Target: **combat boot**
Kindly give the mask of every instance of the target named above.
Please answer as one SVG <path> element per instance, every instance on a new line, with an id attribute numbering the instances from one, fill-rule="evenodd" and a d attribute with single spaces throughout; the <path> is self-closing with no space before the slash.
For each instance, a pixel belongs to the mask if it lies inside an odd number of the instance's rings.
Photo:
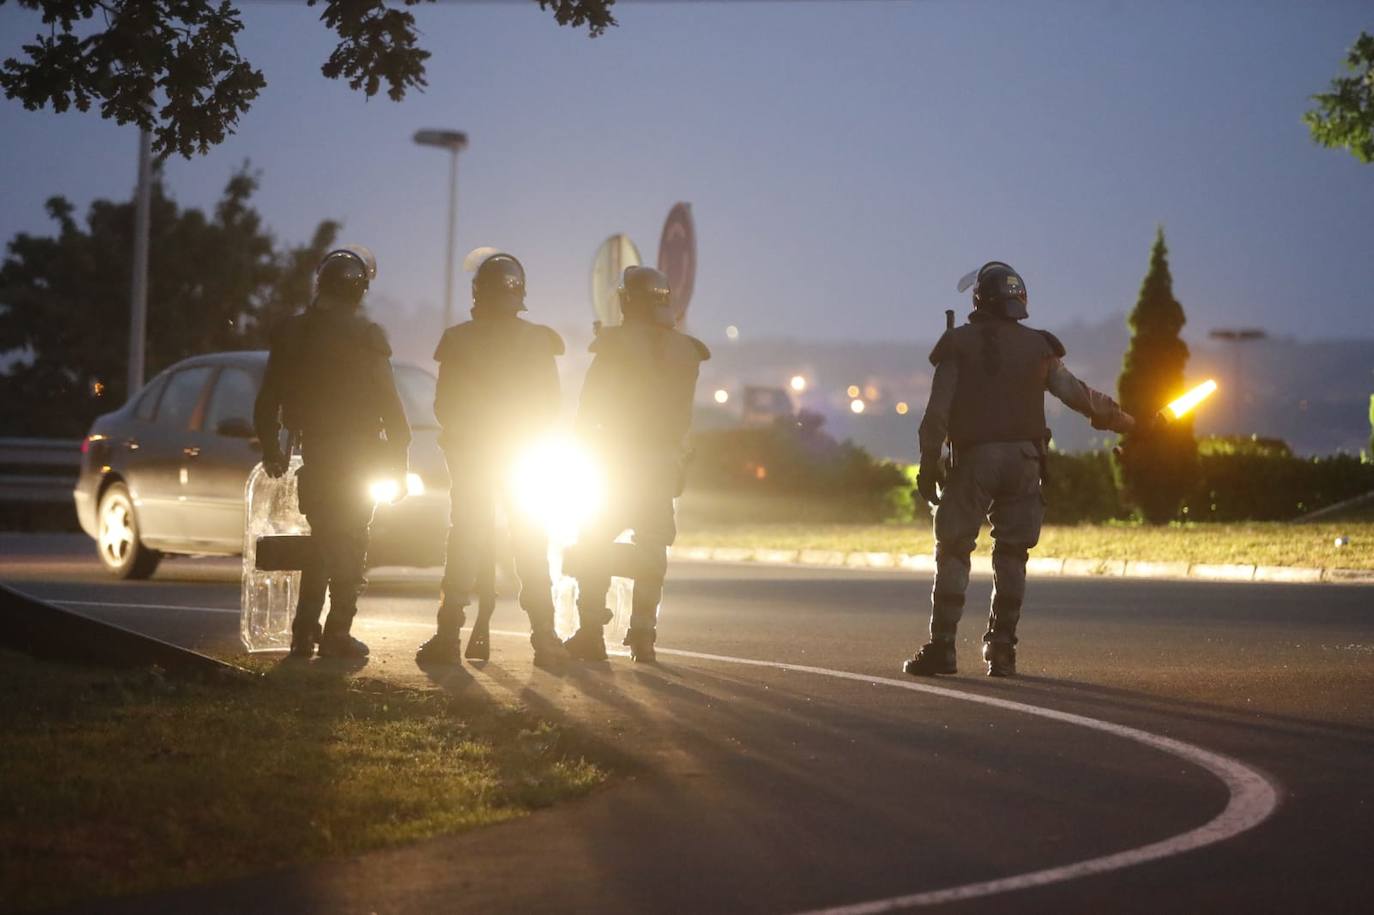
<path id="1" fill-rule="evenodd" d="M 953 641 L 933 640 L 922 646 L 914 656 L 903 664 L 903 671 L 909 675 L 918 676 L 953 675 L 957 673 L 957 667 L 955 645 Z"/>
<path id="2" fill-rule="evenodd" d="M 463 620 L 462 607 L 443 606 L 438 610 L 436 634 L 419 646 L 415 656 L 416 664 L 449 665 L 461 663 L 461 627 Z"/>
<path id="3" fill-rule="evenodd" d="M 369 653 L 369 648 L 365 643 L 351 636 L 347 625 L 331 626 L 327 621 L 319 641 L 318 653 L 321 658 L 348 659 L 355 660 L 366 658 Z"/>
<path id="4" fill-rule="evenodd" d="M 314 654 L 316 645 L 320 640 L 322 631 L 319 624 L 307 622 L 301 625 L 293 624 L 291 646 L 288 654 L 289 658 L 299 660 L 309 660 Z"/>
<path id="5" fill-rule="evenodd" d="M 998 641 L 996 642 L 985 642 L 983 648 L 983 657 L 987 664 L 987 675 L 993 677 L 1008 677 L 1016 674 L 1016 651 L 1014 646 L 1007 642 Z"/>
<path id="6" fill-rule="evenodd" d="M 657 658 L 654 646 L 656 639 L 656 630 L 652 628 L 639 628 L 631 627 L 627 632 L 623 642 L 624 646 L 629 646 L 631 659 L 636 662 L 647 663 L 655 663 Z"/>
<path id="7" fill-rule="evenodd" d="M 603 630 L 601 626 L 581 626 L 574 635 L 563 643 L 563 647 L 571 658 L 586 661 L 606 661 L 608 656 L 605 648 Z"/>
<path id="8" fill-rule="evenodd" d="M 567 662 L 571 656 L 570 651 L 558 637 L 552 626 L 542 627 L 532 632 L 530 641 L 534 651 L 534 665 L 539 666 L 557 666 Z"/>
<path id="9" fill-rule="evenodd" d="M 488 661 L 490 656 L 490 639 L 489 626 L 485 623 L 480 621 L 475 623 L 469 635 L 468 644 L 463 656 L 472 661 Z"/>

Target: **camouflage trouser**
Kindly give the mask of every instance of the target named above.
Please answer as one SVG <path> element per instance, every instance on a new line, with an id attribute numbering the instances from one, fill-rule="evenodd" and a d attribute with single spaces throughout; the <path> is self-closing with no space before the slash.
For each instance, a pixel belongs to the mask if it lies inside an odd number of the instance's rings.
<path id="1" fill-rule="evenodd" d="M 953 640 L 963 610 L 970 569 L 970 559 L 981 523 L 986 517 L 992 525 L 994 590 L 985 641 L 1014 643 L 1024 594 L 1028 551 L 1038 543 L 1044 511 L 1041 489 L 1039 454 L 1033 442 L 989 443 L 962 449 L 934 514 L 936 549 L 936 573 L 932 595 L 931 638 Z"/>
<path id="2" fill-rule="evenodd" d="M 515 572 L 520 584 L 519 602 L 536 630 L 552 627 L 554 615 L 546 536 L 542 528 L 517 509 L 497 469 L 489 462 L 471 461 L 447 452 L 451 481 L 451 509 L 442 592 L 443 608 L 454 614 L 460 627 L 466 619 L 465 608 L 475 595 L 479 600 L 494 599 L 494 584 L 496 549 L 496 513 L 499 505 L 509 525 Z"/>
<path id="3" fill-rule="evenodd" d="M 578 576 L 579 623 L 596 626 L 606 617 L 605 600 L 611 577 L 609 548 L 623 531 L 630 530 L 635 548 L 634 577 L 630 626 L 637 629 L 655 628 L 667 570 L 667 550 L 676 538 L 674 496 L 678 467 L 674 462 L 664 461 L 636 467 L 633 473 L 624 473 L 621 485 L 610 495 L 605 513 L 579 538 L 579 544 L 587 549 L 587 566 Z"/>
<path id="4" fill-rule="evenodd" d="M 357 601 L 366 583 L 365 573 L 370 524 L 374 508 L 361 468 L 326 462 L 307 462 L 298 473 L 298 502 L 311 527 L 311 538 L 316 547 L 318 562 L 303 571 L 294 625 L 305 627 L 317 626 L 327 590 L 331 604 L 325 628 L 331 632 L 347 633 L 357 609 Z"/>

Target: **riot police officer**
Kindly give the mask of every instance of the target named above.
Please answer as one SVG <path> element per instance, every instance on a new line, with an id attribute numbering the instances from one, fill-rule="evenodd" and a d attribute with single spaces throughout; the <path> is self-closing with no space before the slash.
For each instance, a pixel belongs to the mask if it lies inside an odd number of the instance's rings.
<path id="1" fill-rule="evenodd" d="M 921 458 L 918 480 L 919 495 L 934 506 L 936 567 L 929 640 L 903 667 L 913 676 L 956 673 L 955 634 L 962 614 L 976 535 L 985 516 L 992 525 L 994 590 L 983 652 L 990 677 L 1015 674 L 1017 628 L 1024 596 L 1027 554 L 1038 542 L 1043 515 L 1042 486 L 1048 436 L 1044 408 L 1045 390 L 1091 421 L 1094 428 L 1128 432 L 1136 422 L 1111 399 L 1081 382 L 1063 366 L 1064 347 L 1054 335 L 1019 323 L 1028 317 L 1026 288 L 1022 278 L 1011 266 L 994 260 L 977 271 L 969 322 L 946 332 L 929 355 L 935 370 L 929 401 L 919 431 Z M 941 455 L 946 440 L 950 445 L 948 468 Z"/>
<path id="2" fill-rule="evenodd" d="M 362 300 L 376 272 L 375 260 L 365 247 L 349 246 L 327 253 L 316 270 L 316 296 L 306 312 L 285 319 L 275 330 L 254 417 L 266 472 L 277 478 L 287 471 L 290 449 L 281 450 L 279 436 L 282 424 L 300 446 L 303 463 L 297 481 L 299 507 L 309 522 L 318 561 L 303 570 L 292 633 L 291 657 L 310 658 L 318 642 L 320 657 L 362 658 L 368 654 L 368 646 L 351 636 L 350 629 L 363 586 L 369 530 L 374 507 L 369 485 L 381 475 L 405 479 L 410 429 L 395 385 L 390 362 L 391 351 L 383 329 L 361 315 Z M 322 630 L 319 622 L 327 587 L 331 608 Z"/>
<path id="3" fill-rule="evenodd" d="M 578 542 L 584 560 L 578 572 L 579 630 L 565 643 L 572 656 L 586 660 L 605 660 L 603 626 L 611 616 L 604 604 L 611 574 L 611 545 L 624 530 L 632 530 L 635 550 L 632 614 L 625 641 L 635 661 L 654 661 L 657 612 L 667 567 L 667 549 L 676 536 L 673 500 L 682 490 L 688 452 L 685 441 L 690 428 L 699 365 L 711 356 L 704 343 L 676 330 L 667 277 L 649 266 L 626 268 L 619 293 L 625 323 L 600 330 L 590 349 L 594 356 L 583 387 L 577 420 L 579 435 L 603 456 L 609 482 L 608 506 Z"/>
<path id="4" fill-rule="evenodd" d="M 510 529 L 521 606 L 529 616 L 536 664 L 555 662 L 567 656 L 554 630 L 554 614 L 546 535 L 538 523 L 517 509 L 506 477 L 515 458 L 554 423 L 561 403 L 556 358 L 564 353 L 564 341 L 551 328 L 524 320 L 518 315 L 525 310 L 526 278 L 522 264 L 508 253 L 492 253 L 477 266 L 472 282 L 473 307 L 470 320 L 447 329 L 435 352 L 440 370 L 434 405 L 451 480 L 451 513 L 444 578 L 436 632 L 416 653 L 421 664 L 458 664 L 465 609 L 479 589 L 479 580 L 492 566 L 497 508 L 502 508 Z"/>

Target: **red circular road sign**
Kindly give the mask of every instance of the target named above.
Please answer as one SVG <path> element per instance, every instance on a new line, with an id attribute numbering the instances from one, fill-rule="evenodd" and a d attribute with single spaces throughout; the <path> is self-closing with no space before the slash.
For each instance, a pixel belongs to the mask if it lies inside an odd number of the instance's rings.
<path id="1" fill-rule="evenodd" d="M 695 233 L 690 204 L 678 201 L 671 209 L 663 227 L 657 259 L 658 268 L 667 276 L 672 294 L 672 304 L 676 323 L 682 325 L 693 292 L 697 260 Z"/>

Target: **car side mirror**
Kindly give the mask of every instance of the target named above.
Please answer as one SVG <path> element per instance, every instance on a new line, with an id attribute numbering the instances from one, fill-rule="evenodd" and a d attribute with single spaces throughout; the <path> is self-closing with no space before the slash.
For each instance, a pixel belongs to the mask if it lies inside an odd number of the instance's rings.
<path id="1" fill-rule="evenodd" d="M 228 417 L 219 422 L 215 430 L 216 434 L 227 437 L 251 439 L 255 436 L 255 431 L 251 422 L 243 417 Z"/>

